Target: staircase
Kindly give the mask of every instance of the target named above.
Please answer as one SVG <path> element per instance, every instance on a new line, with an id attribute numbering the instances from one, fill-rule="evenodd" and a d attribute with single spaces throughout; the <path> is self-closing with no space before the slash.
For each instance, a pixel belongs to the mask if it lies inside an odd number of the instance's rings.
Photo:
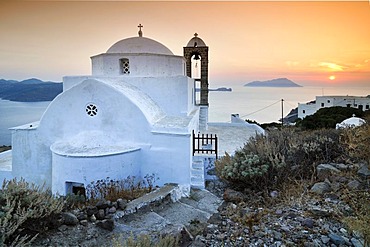
<path id="1" fill-rule="evenodd" d="M 210 217 L 215 213 L 222 202 L 222 200 L 206 190 L 197 190 L 192 189 L 188 198 L 182 198 L 176 202 L 163 200 L 161 203 L 161 200 L 150 203 L 153 198 L 141 199 L 140 205 L 143 200 L 147 206 L 138 210 L 134 213 L 129 214 L 125 214 L 115 218 L 115 228 L 112 234 L 118 234 L 123 240 L 131 236 L 138 236 L 142 234 L 152 235 L 158 237 L 158 233 L 165 235 L 175 235 L 183 231 L 192 222 L 207 222 Z M 161 197 L 162 199 L 169 197 L 171 192 L 169 188 L 168 193 L 162 190 Z M 159 198 L 159 195 L 155 196 Z"/>
<path id="2" fill-rule="evenodd" d="M 205 178 L 204 163 L 202 158 L 201 157 L 193 156 L 193 160 L 191 170 L 191 188 L 201 189 L 205 189 Z"/>
<path id="3" fill-rule="evenodd" d="M 205 131 L 207 130 L 208 116 L 208 106 L 200 106 L 199 119 L 199 130 L 201 131 Z"/>

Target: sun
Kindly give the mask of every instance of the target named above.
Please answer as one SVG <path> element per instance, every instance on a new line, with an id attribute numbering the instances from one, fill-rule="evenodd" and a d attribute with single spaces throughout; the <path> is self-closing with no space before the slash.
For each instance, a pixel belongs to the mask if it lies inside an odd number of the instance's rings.
<path id="1" fill-rule="evenodd" d="M 330 76 L 329 77 L 330 80 L 335 80 L 337 78 L 333 75 L 332 75 Z"/>

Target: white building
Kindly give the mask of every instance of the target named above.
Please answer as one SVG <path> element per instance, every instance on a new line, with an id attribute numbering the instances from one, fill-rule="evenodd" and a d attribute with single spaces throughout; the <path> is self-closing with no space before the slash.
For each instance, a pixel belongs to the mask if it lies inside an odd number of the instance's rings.
<path id="1" fill-rule="evenodd" d="M 129 176 L 143 177 L 148 174 L 154 174 L 159 178 L 157 185 L 172 182 L 183 186 L 187 191 L 190 187 L 190 172 L 192 160 L 191 144 L 191 133 L 199 131 L 200 106 L 195 104 L 195 81 L 186 75 L 186 61 L 184 57 L 174 55 L 167 47 L 156 41 L 142 36 L 141 27 L 138 36 L 121 40 L 110 47 L 107 52 L 91 57 L 92 65 L 92 76 L 68 76 L 63 78 L 63 92 L 52 101 L 39 122 L 12 128 L 12 175 L 40 185 L 44 183 L 51 188 L 53 193 L 65 194 L 71 192 L 72 188 L 86 185 L 93 181 L 106 178 L 123 179 Z M 204 114 L 208 114 L 207 106 L 205 106 Z"/>
<path id="2" fill-rule="evenodd" d="M 351 107 L 360 109 L 365 111 L 370 109 L 370 97 L 350 96 L 316 96 L 316 100 L 312 102 L 301 104 L 300 102 L 298 105 L 298 118 L 302 119 L 309 115 L 313 114 L 321 108 L 338 106 L 345 107 Z"/>
<path id="3" fill-rule="evenodd" d="M 166 183 L 177 183 L 183 190 L 184 195 L 188 195 L 191 186 L 203 188 L 207 170 L 212 168 L 218 150 L 231 153 L 245 144 L 250 137 L 265 132 L 259 126 L 246 124 L 235 116 L 230 123 L 208 125 L 208 48 L 196 33 L 184 49 L 184 56 L 176 56 L 167 47 L 156 41 L 142 36 L 140 24 L 139 36 L 121 40 L 110 47 L 107 52 L 92 57 L 92 75 L 84 76 L 68 76 L 63 78 L 63 92 L 54 99 L 47 108 L 40 121 L 12 128 L 12 150 L 0 154 L 0 179 L 23 178 L 27 181 L 40 185 L 44 184 L 54 192 L 63 195 L 73 192 L 74 188 L 84 187 L 94 181 L 107 178 L 118 180 L 133 176 L 139 179 L 152 174 L 158 179 L 155 184 L 160 186 Z M 223 141 L 219 148 L 212 138 L 204 140 L 202 136 L 208 136 L 208 126 Z M 197 68 L 198 77 L 192 78 L 192 71 Z M 193 132 L 197 134 L 192 137 Z"/>

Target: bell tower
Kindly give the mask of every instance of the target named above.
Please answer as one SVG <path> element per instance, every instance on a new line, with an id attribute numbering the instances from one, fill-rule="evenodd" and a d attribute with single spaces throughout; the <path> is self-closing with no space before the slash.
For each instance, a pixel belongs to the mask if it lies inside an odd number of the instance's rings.
<path id="1" fill-rule="evenodd" d="M 200 106 L 209 106 L 208 97 L 208 52 L 209 48 L 201 38 L 199 38 L 197 33 L 195 33 L 193 38 L 188 42 L 187 46 L 183 48 L 184 50 L 184 57 L 186 60 L 186 72 L 188 77 L 194 78 L 196 83 L 200 83 Z"/>

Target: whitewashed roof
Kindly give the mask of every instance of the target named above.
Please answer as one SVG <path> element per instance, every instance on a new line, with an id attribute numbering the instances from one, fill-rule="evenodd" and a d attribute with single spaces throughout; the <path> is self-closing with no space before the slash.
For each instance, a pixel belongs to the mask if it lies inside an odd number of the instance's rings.
<path id="1" fill-rule="evenodd" d="M 119 41 L 112 45 L 107 51 L 107 53 L 116 53 L 137 54 L 147 54 L 170 55 L 175 55 L 166 46 L 154 40 L 144 37 L 130 37 L 132 38 L 127 38 Z"/>
<path id="2" fill-rule="evenodd" d="M 367 122 L 363 119 L 356 117 L 353 116 L 353 117 L 346 119 L 336 125 L 336 129 L 343 128 L 355 127 L 360 126 L 366 123 Z"/>

